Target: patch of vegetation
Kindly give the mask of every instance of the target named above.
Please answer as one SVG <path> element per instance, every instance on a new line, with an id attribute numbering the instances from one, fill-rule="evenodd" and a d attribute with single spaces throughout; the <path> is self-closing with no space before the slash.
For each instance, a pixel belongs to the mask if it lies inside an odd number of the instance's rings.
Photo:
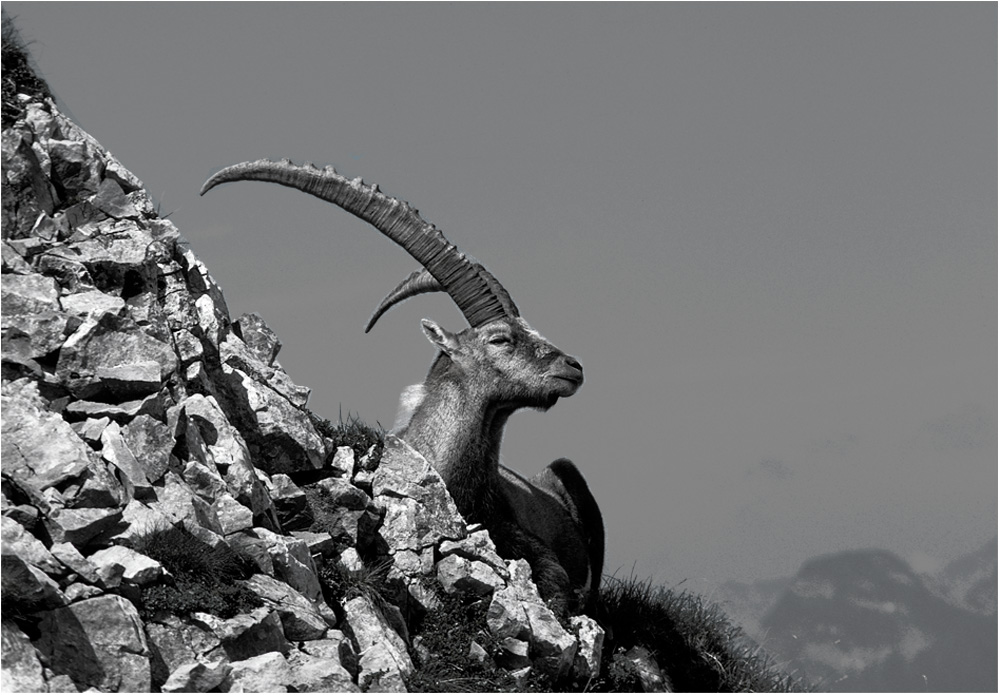
<path id="1" fill-rule="evenodd" d="M 327 419 L 323 419 L 313 416 L 313 422 L 320 434 L 333 440 L 334 449 L 343 446 L 351 447 L 355 454 L 355 460 L 359 461 L 375 445 L 373 452 L 366 465 L 367 470 L 374 470 L 381 458 L 384 445 L 385 429 L 378 423 L 375 429 L 362 421 L 359 416 L 348 413 L 348 418 L 345 423 L 341 412 L 338 417 L 339 421 L 336 425 Z"/>
<path id="2" fill-rule="evenodd" d="M 493 660 L 500 652 L 499 645 L 486 629 L 486 612 L 490 602 L 481 599 L 470 601 L 438 591 L 439 607 L 427 613 L 412 631 L 419 637 L 419 648 L 411 648 L 411 657 L 417 667 L 405 683 L 409 692 L 513 692 L 521 690 L 508 672 L 497 667 Z M 470 656 L 470 647 L 473 641 L 483 647 L 489 657 L 481 662 Z"/>
<path id="3" fill-rule="evenodd" d="M 369 564 L 364 564 L 359 570 L 345 570 L 330 558 L 325 558 L 319 565 L 317 572 L 325 600 L 330 606 L 340 606 L 355 597 L 362 596 L 368 598 L 371 603 L 381 610 L 388 604 L 387 596 L 389 592 L 387 576 L 393 560 L 387 559 Z"/>
<path id="4" fill-rule="evenodd" d="M 51 97 L 51 93 L 45 81 L 38 77 L 31 64 L 26 44 L 21 38 L 11 18 L 4 11 L 2 15 L 2 127 L 7 128 L 23 115 L 24 105 L 18 98 L 18 94 L 26 94 L 36 101 Z"/>
<path id="5" fill-rule="evenodd" d="M 772 658 L 742 632 L 741 628 L 731 623 L 718 607 L 689 592 L 677 592 L 631 577 L 627 579 L 611 579 L 602 588 L 603 617 L 610 636 L 605 640 L 601 678 L 589 688 L 600 691 L 635 691 L 637 675 L 614 656 L 634 646 L 642 646 L 650 651 L 676 691 L 751 692 L 799 692 L 812 690 L 810 684 L 780 669 Z"/>
<path id="6" fill-rule="evenodd" d="M 241 556 L 224 543 L 212 547 L 181 527 L 170 527 L 149 532 L 133 539 L 133 549 L 160 562 L 172 576 L 173 582 L 142 587 L 140 598 L 140 613 L 145 619 L 161 611 L 184 617 L 194 612 L 207 612 L 227 619 L 263 605 L 259 597 L 238 581 L 250 577 L 255 569 L 252 561 Z"/>

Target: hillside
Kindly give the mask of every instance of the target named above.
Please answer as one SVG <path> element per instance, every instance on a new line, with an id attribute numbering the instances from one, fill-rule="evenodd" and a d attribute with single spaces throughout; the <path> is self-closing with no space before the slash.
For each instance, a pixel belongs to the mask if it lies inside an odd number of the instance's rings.
<path id="1" fill-rule="evenodd" d="M 500 557 L 486 530 L 465 524 L 433 466 L 404 442 L 352 420 L 333 424 L 308 411 L 309 390 L 293 383 L 277 361 L 281 341 L 257 314 L 231 318 L 222 292 L 175 225 L 160 216 L 140 181 L 96 141 L 61 113 L 4 24 L 2 312 L 2 688 L 4 692 L 147 691 L 176 692 L 243 691 L 258 692 L 456 690 L 664 690 L 677 681 L 687 690 L 788 689 L 796 685 L 761 656 L 719 612 L 696 597 L 653 591 L 638 581 L 617 582 L 605 591 L 605 615 L 560 618 L 541 600 L 526 561 Z"/>

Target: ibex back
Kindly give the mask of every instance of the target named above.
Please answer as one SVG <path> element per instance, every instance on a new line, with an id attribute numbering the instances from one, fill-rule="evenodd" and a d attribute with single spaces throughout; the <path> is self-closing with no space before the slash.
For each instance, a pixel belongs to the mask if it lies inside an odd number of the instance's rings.
<path id="1" fill-rule="evenodd" d="M 425 318 L 422 323 L 425 334 L 440 351 L 423 384 L 409 387 L 403 394 L 395 432 L 436 466 L 466 520 L 481 523 L 488 528 L 502 556 L 526 558 L 542 594 L 558 612 L 594 612 L 603 565 L 604 535 L 601 513 L 579 470 L 569 460 L 558 459 L 531 480 L 500 464 L 499 449 L 508 417 L 519 408 L 549 409 L 561 397 L 571 397 L 583 382 L 582 366 L 529 326 L 502 285 L 483 266 L 466 256 L 407 204 L 384 194 L 359 179 L 348 180 L 331 169 L 262 160 L 230 166 L 211 177 L 203 186 L 202 194 L 222 183 L 241 180 L 263 180 L 295 188 L 332 203 L 365 220 L 412 255 L 423 267 L 412 273 L 382 301 L 366 327 L 366 333 L 386 310 L 408 298 L 424 292 L 443 291 L 450 295 L 471 326 L 455 334 Z"/>

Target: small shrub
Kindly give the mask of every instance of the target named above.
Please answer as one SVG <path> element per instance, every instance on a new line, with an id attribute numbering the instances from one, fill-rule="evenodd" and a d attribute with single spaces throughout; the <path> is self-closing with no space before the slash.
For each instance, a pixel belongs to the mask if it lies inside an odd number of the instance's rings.
<path id="1" fill-rule="evenodd" d="M 133 539 L 134 549 L 160 562 L 172 576 L 173 582 L 142 587 L 140 611 L 144 618 L 161 611 L 181 616 L 196 612 L 207 612 L 226 619 L 263 605 L 261 599 L 237 581 L 249 578 L 255 570 L 252 561 L 238 554 L 225 544 L 210 546 L 179 526 L 149 532 Z"/>
<path id="2" fill-rule="evenodd" d="M 365 596 L 377 607 L 381 609 L 388 603 L 386 596 L 388 592 L 387 575 L 393 563 L 389 559 L 365 565 L 359 570 L 343 570 L 332 558 L 325 558 L 318 568 L 318 577 L 327 603 L 331 605 L 340 605 L 358 596 Z"/>
<path id="3" fill-rule="evenodd" d="M 45 81 L 38 77 L 31 64 L 26 45 L 20 36 L 12 20 L 4 11 L 2 17 L 2 127 L 7 128 L 23 114 L 23 106 L 17 97 L 18 94 L 25 94 L 38 100 L 50 97 L 51 93 Z"/>
<path id="4" fill-rule="evenodd" d="M 361 421 L 358 416 L 349 414 L 345 423 L 341 414 L 336 426 L 327 419 L 323 419 L 313 416 L 314 424 L 321 435 L 332 439 L 334 449 L 343 446 L 351 447 L 355 454 L 355 460 L 359 461 L 374 444 L 375 448 L 367 464 L 369 470 L 374 469 L 380 460 L 383 451 L 385 430 L 378 423 L 376 429 Z"/>

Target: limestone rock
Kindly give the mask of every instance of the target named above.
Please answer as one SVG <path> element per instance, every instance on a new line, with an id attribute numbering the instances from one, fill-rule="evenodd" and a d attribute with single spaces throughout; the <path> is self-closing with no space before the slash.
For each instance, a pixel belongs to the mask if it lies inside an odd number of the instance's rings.
<path id="1" fill-rule="evenodd" d="M 631 664 L 638 675 L 644 692 L 658 693 L 663 692 L 672 692 L 670 681 L 661 670 L 652 653 L 647 648 L 636 646 L 628 650 L 622 657 Z"/>
<path id="2" fill-rule="evenodd" d="M 78 547 L 83 547 L 89 541 L 99 535 L 116 527 L 122 519 L 122 510 L 111 508 L 62 508 L 52 510 L 45 522 L 45 526 L 52 540 L 57 543 L 67 542 L 72 543 Z"/>
<path id="3" fill-rule="evenodd" d="M 570 623 L 576 633 L 579 646 L 572 669 L 572 676 L 579 681 L 586 681 L 599 675 L 600 670 L 605 632 L 595 620 L 584 615 L 570 617 Z"/>
<path id="4" fill-rule="evenodd" d="M 254 533 L 268 544 L 268 551 L 274 565 L 276 576 L 310 600 L 317 601 L 322 600 L 322 592 L 318 578 L 315 564 L 306 543 L 299 539 L 279 535 L 262 528 L 255 528 Z"/>
<path id="5" fill-rule="evenodd" d="M 314 603 L 288 585 L 266 575 L 258 574 L 245 581 L 245 585 L 261 598 L 267 606 L 275 610 L 281 619 L 285 636 L 292 641 L 316 640 L 323 638 L 330 626 L 328 620 L 324 618 L 317 606 L 320 602 Z M 332 616 L 335 625 L 337 619 Z"/>
<path id="6" fill-rule="evenodd" d="M 345 603 L 344 608 L 346 619 L 357 642 L 360 653 L 358 683 L 368 683 L 368 689 L 386 692 L 405 692 L 404 678 L 412 673 L 413 665 L 407 652 L 406 644 L 379 609 L 366 596 L 358 596 Z"/>
<path id="7" fill-rule="evenodd" d="M 279 615 L 268 608 L 262 607 L 253 610 L 248 614 L 241 614 L 229 619 L 223 619 L 207 613 L 195 613 L 191 618 L 192 624 L 210 631 L 220 640 L 228 658 L 234 661 L 246 659 L 270 652 L 287 652 L 289 648 Z"/>
<path id="8" fill-rule="evenodd" d="M 61 564 L 44 545 L 44 544 L 27 531 L 17 522 L 4 515 L 0 521 L 2 525 L 2 555 L 14 555 L 50 574 L 60 574 L 64 571 Z"/>
<path id="9" fill-rule="evenodd" d="M 41 492 L 47 488 L 67 481 L 81 474 L 95 458 L 94 453 L 76 434 L 67 422 L 54 413 L 48 411 L 35 383 L 22 379 L 4 384 L 2 392 L 2 452 L 4 474 L 17 481 L 19 485 Z"/>
<path id="10" fill-rule="evenodd" d="M 216 688 L 230 677 L 232 671 L 232 667 L 229 662 L 221 659 L 208 663 L 197 661 L 185 664 L 172 671 L 168 679 L 160 688 L 160 692 L 176 692 L 180 693 L 209 692 Z"/>
<path id="11" fill-rule="evenodd" d="M 283 693 L 288 691 L 288 687 L 292 680 L 292 671 L 284 655 L 279 652 L 269 652 L 240 661 L 235 661 L 230 664 L 231 670 L 225 682 L 230 692 Z"/>
<path id="12" fill-rule="evenodd" d="M 360 690 L 345 667 L 338 660 L 323 656 L 316 656 L 300 651 L 293 651 L 288 655 L 287 662 L 291 670 L 291 675 L 289 686 L 296 692 L 356 692 Z"/>
<path id="13" fill-rule="evenodd" d="M 490 566 L 477 560 L 470 560 L 457 555 L 448 555 L 437 564 L 437 577 L 445 591 L 450 594 L 455 593 L 471 594 L 479 596 L 490 596 L 493 592 L 504 588 L 505 582 Z"/>
<path id="14" fill-rule="evenodd" d="M 560 624 L 550 609 L 545 605 L 531 579 L 531 568 L 525 560 L 511 560 L 507 568 L 511 579 L 507 586 L 495 592 L 487 614 L 487 624 L 492 634 L 501 639 L 508 637 L 529 641 L 536 658 L 533 666 L 547 673 L 560 677 L 567 674 L 573 665 L 577 648 L 577 641 Z"/>
<path id="15" fill-rule="evenodd" d="M 2 666 L 0 670 L 0 689 L 4 692 L 43 692 L 47 690 L 43 674 L 43 669 L 35 649 L 24 633 L 12 621 L 4 620 L 0 626 L 2 630 Z"/>
<path id="16" fill-rule="evenodd" d="M 205 626 L 170 615 L 157 622 L 147 622 L 146 627 L 147 640 L 152 652 L 157 656 L 154 662 L 154 674 L 154 682 L 167 682 L 170 675 L 187 665 L 199 663 L 207 664 L 228 661 L 220 638 Z M 190 677 L 195 679 L 197 671 L 187 670 Z"/>
<path id="17" fill-rule="evenodd" d="M 148 692 L 151 685 L 149 651 L 142 623 L 134 606 L 121 596 L 106 595 L 77 602 L 65 607 L 43 612 L 39 626 L 41 637 L 36 645 L 49 664 L 70 677 L 81 688 L 95 688 L 105 691 Z"/>
<path id="18" fill-rule="evenodd" d="M 116 587 L 121 579 L 141 586 L 157 582 L 164 575 L 164 569 L 160 563 L 128 547 L 118 545 L 100 550 L 91 555 L 88 559 L 97 569 L 98 574 L 108 587 Z"/>

